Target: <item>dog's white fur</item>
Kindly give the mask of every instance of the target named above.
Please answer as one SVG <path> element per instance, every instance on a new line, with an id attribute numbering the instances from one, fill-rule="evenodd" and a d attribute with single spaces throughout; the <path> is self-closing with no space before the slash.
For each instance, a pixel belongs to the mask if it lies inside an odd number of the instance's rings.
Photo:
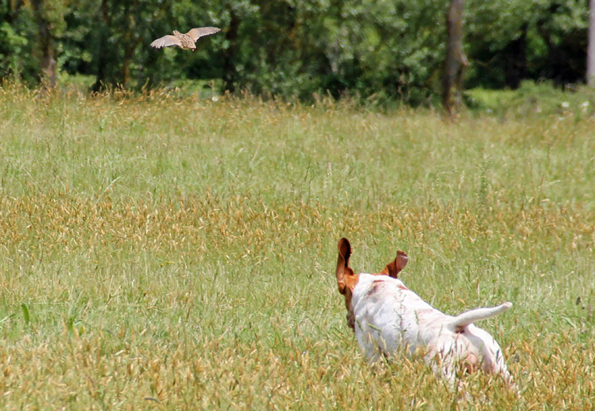
<path id="1" fill-rule="evenodd" d="M 477 308 L 454 317 L 438 311 L 405 286 L 402 281 L 396 278 L 397 274 L 408 262 L 405 253 L 399 252 L 396 259 L 379 275 L 363 273 L 356 276 L 348 266 L 348 262 L 351 251 L 349 242 L 343 238 L 339 244 L 339 260 L 337 270 L 339 289 L 346 297 L 349 325 L 353 327 L 360 347 L 369 360 L 374 361 L 383 356 L 393 357 L 401 348 L 411 355 L 421 354 L 427 363 L 439 374 L 443 375 L 451 384 L 455 385 L 457 371 L 473 372 L 480 369 L 487 373 L 500 375 L 506 383 L 515 388 L 512 377 L 507 368 L 500 346 L 489 333 L 473 324 L 474 322 L 492 317 L 507 311 L 512 305 L 509 301 L 494 308 Z"/>

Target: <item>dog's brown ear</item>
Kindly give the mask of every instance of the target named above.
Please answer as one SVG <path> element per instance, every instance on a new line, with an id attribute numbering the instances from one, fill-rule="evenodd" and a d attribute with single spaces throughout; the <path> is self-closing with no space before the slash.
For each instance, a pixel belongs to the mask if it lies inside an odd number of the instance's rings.
<path id="1" fill-rule="evenodd" d="M 381 273 L 389 276 L 394 278 L 398 278 L 398 274 L 406 265 L 408 261 L 408 256 L 404 252 L 399 250 L 395 259 L 395 260 L 388 264 L 385 268 Z"/>
<path id="2" fill-rule="evenodd" d="M 345 294 L 348 283 L 348 279 L 344 276 L 353 276 L 353 270 L 349 266 L 349 260 L 351 253 L 351 247 L 349 242 L 346 238 L 342 238 L 338 244 L 338 249 L 339 253 L 338 258 L 336 271 L 336 275 L 338 287 L 341 294 Z"/>

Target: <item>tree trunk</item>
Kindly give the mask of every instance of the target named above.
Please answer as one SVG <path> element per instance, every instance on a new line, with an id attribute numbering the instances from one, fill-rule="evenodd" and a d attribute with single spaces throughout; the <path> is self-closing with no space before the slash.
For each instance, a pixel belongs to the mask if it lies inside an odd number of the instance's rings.
<path id="1" fill-rule="evenodd" d="M 233 93 L 235 90 L 237 75 L 235 63 L 238 47 L 238 33 L 241 20 L 232 8 L 230 11 L 230 25 L 225 35 L 228 42 L 228 48 L 223 51 L 223 70 L 224 90 Z"/>
<path id="2" fill-rule="evenodd" d="M 130 83 L 131 71 L 131 66 L 133 62 L 133 56 L 138 44 L 138 36 L 136 36 L 137 24 L 136 15 L 139 11 L 138 0 L 129 0 L 126 4 L 124 13 L 126 24 L 124 28 L 124 40 L 125 38 L 122 72 L 122 76 L 120 84 L 122 88 L 126 89 Z"/>
<path id="3" fill-rule="evenodd" d="M 42 58 L 41 71 L 42 75 L 41 79 L 44 87 L 52 89 L 56 86 L 57 74 L 57 64 L 55 59 L 54 46 L 54 40 L 49 31 L 47 26 L 47 22 L 44 22 L 43 27 L 40 24 L 40 31 L 42 38 L 41 42 L 42 54 Z"/>
<path id="4" fill-rule="evenodd" d="M 443 81 L 443 106 L 450 116 L 455 116 L 462 104 L 462 96 L 464 72 L 467 65 L 467 59 L 463 51 L 463 0 L 450 0 L 450 4 L 446 19 L 447 23 L 447 52 L 444 66 Z"/>
<path id="5" fill-rule="evenodd" d="M 40 79 L 43 85 L 48 88 L 54 88 L 56 84 L 57 71 L 56 69 L 57 65 L 55 60 L 54 47 L 54 39 L 50 29 L 50 24 L 43 12 L 44 2 L 46 0 L 34 0 L 32 3 L 36 20 L 38 24 L 39 30 L 40 48 L 42 54 L 40 68 Z"/>
<path id="6" fill-rule="evenodd" d="M 590 0 L 589 7 L 589 22 L 588 41 L 587 64 L 587 84 L 592 87 L 595 87 L 595 0 Z"/>
<path id="7" fill-rule="evenodd" d="M 109 35 L 111 28 L 111 18 L 108 0 L 102 0 L 100 7 L 102 25 L 99 34 L 99 49 L 97 55 L 97 68 L 96 81 L 91 87 L 91 91 L 95 92 L 99 92 L 107 86 L 108 44 Z"/>
<path id="8" fill-rule="evenodd" d="M 512 89 L 517 89 L 520 85 L 521 81 L 527 78 L 527 58 L 526 54 L 527 44 L 528 25 L 526 22 L 521 28 L 521 33 L 519 37 L 509 43 L 503 51 L 503 55 L 505 59 L 504 67 L 505 71 L 505 82 L 506 86 Z"/>
<path id="9" fill-rule="evenodd" d="M 119 85 L 124 89 L 126 89 L 129 83 L 130 77 L 130 67 L 132 62 L 132 58 L 134 49 L 132 42 L 132 34 L 131 29 L 129 26 L 124 38 L 125 40 L 124 51 L 121 80 Z"/>

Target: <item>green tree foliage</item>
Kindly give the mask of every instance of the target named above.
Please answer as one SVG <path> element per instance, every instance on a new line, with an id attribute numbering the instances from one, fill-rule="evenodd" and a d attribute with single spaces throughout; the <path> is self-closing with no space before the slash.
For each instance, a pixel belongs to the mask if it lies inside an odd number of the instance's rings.
<path id="1" fill-rule="evenodd" d="M 424 0 L 412 2 L 381 0 L 320 0 L 271 2 L 264 0 L 252 0 L 234 4 L 228 3 L 222 13 L 224 25 L 237 26 L 237 35 L 223 45 L 224 50 L 232 49 L 233 59 L 235 86 L 257 93 L 267 92 L 281 95 L 307 97 L 313 93 L 330 92 L 334 97 L 346 92 L 356 92 L 366 96 L 398 96 L 420 100 L 439 84 L 439 73 L 444 47 L 441 37 L 443 33 L 442 16 L 446 1 Z"/>
<path id="2" fill-rule="evenodd" d="M 544 80 L 552 80 L 559 85 L 580 82 L 585 78 L 588 17 L 588 2 L 581 0 L 502 0 L 491 2 L 480 0 L 469 0 L 467 25 L 469 52 L 473 63 L 468 73 L 468 87 L 482 86 L 490 88 L 517 87 L 523 79 Z"/>
<path id="3" fill-rule="evenodd" d="M 31 56 L 33 48 L 33 41 L 35 34 L 35 24 L 33 14 L 31 9 L 25 6 L 24 1 L 20 0 L 13 1 L 8 0 L 0 2 L 0 72 L 3 77 L 8 76 L 19 78 L 23 78 L 26 82 L 34 82 L 37 71 L 38 65 Z"/>
<path id="4" fill-rule="evenodd" d="M 445 53 L 445 15 L 449 0 L 83 0 L 3 0 L 0 4 L 0 71 L 3 76 L 15 75 L 32 85 L 39 80 L 42 68 L 40 22 L 47 22 L 59 73 L 91 75 L 96 79 L 93 89 L 116 86 L 138 89 L 168 85 L 181 80 L 215 80 L 222 90 L 247 90 L 255 94 L 307 98 L 328 92 L 336 97 L 349 93 L 378 100 L 400 98 L 415 104 L 440 94 L 440 79 Z M 469 61 L 467 87 L 481 86 L 490 88 L 517 87 L 523 79 L 551 79 L 562 85 L 584 78 L 587 20 L 587 2 L 583 0 L 467 0 L 465 4 L 464 48 Z M 156 50 L 148 46 L 151 41 L 176 29 L 182 31 L 205 24 L 221 27 L 222 33 L 199 41 L 195 52 L 172 49 Z"/>

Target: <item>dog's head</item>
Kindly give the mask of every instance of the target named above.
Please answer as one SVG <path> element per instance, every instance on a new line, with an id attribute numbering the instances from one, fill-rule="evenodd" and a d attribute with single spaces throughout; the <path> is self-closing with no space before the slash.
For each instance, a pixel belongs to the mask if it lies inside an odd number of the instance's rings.
<path id="1" fill-rule="evenodd" d="M 345 299 L 346 307 L 348 311 L 347 318 L 349 326 L 354 330 L 355 320 L 351 304 L 352 294 L 358 282 L 359 276 L 349 266 L 349 259 L 351 255 L 351 247 L 349 242 L 346 238 L 342 238 L 339 242 L 338 247 L 339 252 L 336 271 L 337 284 L 340 293 L 344 295 Z M 402 251 L 397 251 L 397 257 L 391 262 L 379 273 L 374 275 L 386 275 L 394 278 L 398 278 L 398 273 L 406 266 L 408 259 L 407 255 Z"/>

